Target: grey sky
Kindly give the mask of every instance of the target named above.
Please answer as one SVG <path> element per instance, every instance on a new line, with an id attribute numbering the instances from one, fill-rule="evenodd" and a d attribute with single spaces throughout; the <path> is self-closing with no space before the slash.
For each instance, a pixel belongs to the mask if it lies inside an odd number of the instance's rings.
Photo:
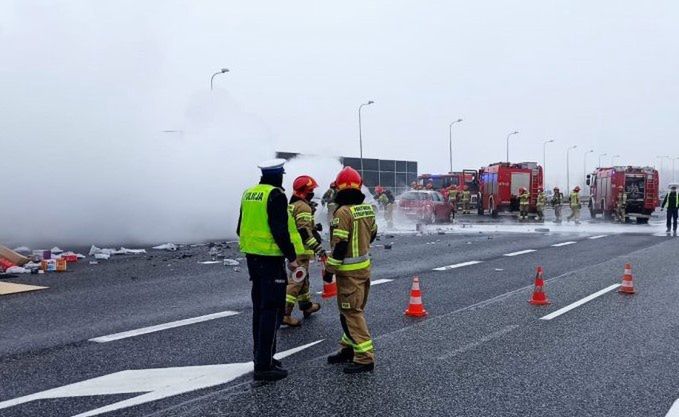
<path id="1" fill-rule="evenodd" d="M 676 145 L 679 47 L 679 4 L 671 1 L 497 1 L 493 2 L 447 1 L 244 2 L 226 1 L 0 1 L 0 89 L 3 95 L 0 117 L 0 140 L 11 150 L 58 146 L 79 149 L 67 163 L 84 177 L 92 166 L 122 169 L 111 155 L 125 155 L 128 137 L 138 141 L 154 140 L 162 147 L 161 129 L 186 129 L 187 106 L 208 91 L 210 74 L 224 65 L 232 70 L 214 81 L 245 112 L 260 120 L 278 150 L 344 155 L 358 155 L 357 106 L 366 99 L 376 100 L 364 113 L 364 150 L 365 156 L 419 160 L 421 173 L 447 171 L 448 122 L 462 116 L 464 122 L 454 127 L 455 168 L 473 168 L 505 159 L 505 135 L 516 128 L 521 133 L 511 139 L 511 160 L 542 160 L 542 141 L 554 138 L 556 143 L 548 145 L 548 182 L 565 182 L 565 151 L 568 145 L 579 145 L 572 155 L 572 184 L 581 182 L 583 151 L 594 149 L 588 160 L 592 166 L 600 153 L 619 154 L 618 163 L 657 164 L 657 154 L 679 155 Z M 236 134 L 224 141 L 239 140 Z"/>

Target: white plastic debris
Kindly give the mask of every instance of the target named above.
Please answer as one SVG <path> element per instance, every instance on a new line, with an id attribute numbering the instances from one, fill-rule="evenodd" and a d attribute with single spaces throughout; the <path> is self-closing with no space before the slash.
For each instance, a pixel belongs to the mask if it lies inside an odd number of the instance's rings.
<path id="1" fill-rule="evenodd" d="M 56 246 L 51 249 L 52 254 L 60 254 L 64 252 L 63 250 Z"/>
<path id="2" fill-rule="evenodd" d="M 120 249 L 114 252 L 114 254 L 118 255 L 119 254 L 133 254 L 133 255 L 146 253 L 146 249 L 131 249 L 123 247 L 120 248 Z"/>
<path id="3" fill-rule="evenodd" d="M 208 265 L 213 264 L 217 264 L 222 263 L 219 261 L 201 261 L 203 262 L 198 262 L 199 264 Z"/>
<path id="4" fill-rule="evenodd" d="M 89 252 L 89 256 L 92 256 L 96 254 L 101 253 L 101 249 L 97 247 L 94 245 L 92 245 Z"/>
<path id="5" fill-rule="evenodd" d="M 100 260 L 107 260 L 110 258 L 110 254 L 104 253 L 97 253 L 94 255 L 95 259 Z"/>
<path id="6" fill-rule="evenodd" d="M 86 258 L 86 256 L 82 254 L 79 253 L 77 254 L 76 255 L 78 259 L 82 259 Z"/>
<path id="7" fill-rule="evenodd" d="M 6 269 L 5 272 L 8 273 L 13 274 L 26 273 L 30 273 L 30 270 L 19 266 L 13 266 L 11 267 Z"/>
<path id="8" fill-rule="evenodd" d="M 24 246 L 19 246 L 21 247 L 14 248 L 13 250 L 18 253 L 25 254 L 31 253 L 31 251 L 28 247 Z"/>
<path id="9" fill-rule="evenodd" d="M 97 265 L 98 263 L 98 261 L 91 261 L 93 260 L 89 261 L 89 265 Z"/>
<path id="10" fill-rule="evenodd" d="M 239 262 L 233 259 L 225 258 L 223 262 L 224 265 L 227 266 L 238 266 L 239 264 Z"/>
<path id="11" fill-rule="evenodd" d="M 173 243 L 167 243 L 156 246 L 155 246 L 151 249 L 161 250 L 163 250 L 176 251 L 178 246 Z"/>

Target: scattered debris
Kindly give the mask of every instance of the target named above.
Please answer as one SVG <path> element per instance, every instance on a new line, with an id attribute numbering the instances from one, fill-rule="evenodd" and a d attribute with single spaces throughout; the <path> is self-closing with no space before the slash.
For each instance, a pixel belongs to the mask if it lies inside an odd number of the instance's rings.
<path id="1" fill-rule="evenodd" d="M 213 264 L 217 264 L 222 263 L 219 261 L 202 261 L 197 263 L 207 265 Z"/>
<path id="2" fill-rule="evenodd" d="M 392 248 L 393 242 L 391 242 L 389 243 L 384 245 L 384 248 L 388 250 L 391 250 Z"/>
<path id="3" fill-rule="evenodd" d="M 89 263 L 89 265 L 95 265 L 99 264 L 99 262 L 94 260 L 90 260 Z"/>
<path id="4" fill-rule="evenodd" d="M 152 249 L 159 250 L 164 250 L 175 251 L 179 248 L 173 243 L 167 243 L 152 247 Z"/>
<path id="5" fill-rule="evenodd" d="M 14 248 L 13 250 L 18 253 L 23 254 L 30 254 L 31 252 L 31 251 L 28 247 L 24 246 L 19 246 L 21 247 Z"/>
<path id="6" fill-rule="evenodd" d="M 227 258 L 226 258 L 225 258 L 223 262 L 224 265 L 227 266 L 237 266 L 241 264 L 236 260 Z"/>
<path id="7" fill-rule="evenodd" d="M 113 255 L 117 252 L 115 249 L 109 248 L 99 248 L 94 245 L 92 245 L 90 249 L 89 254 L 91 256 L 99 254 Z"/>
<path id="8" fill-rule="evenodd" d="M 504 269 L 500 268 L 495 268 L 495 271 L 504 271 Z"/>
<path id="9" fill-rule="evenodd" d="M 5 273 L 11 274 L 30 273 L 30 270 L 26 268 L 19 266 L 11 266 L 5 270 Z"/>
<path id="10" fill-rule="evenodd" d="M 13 264 L 18 266 L 22 266 L 30 261 L 28 258 L 0 244 L 0 257 L 4 258 L 9 261 Z"/>
<path id="11" fill-rule="evenodd" d="M 117 252 L 116 250 L 116 254 L 135 254 L 133 255 L 140 254 L 145 254 L 147 250 L 143 249 L 130 249 L 123 247 L 121 247 Z"/>
<path id="12" fill-rule="evenodd" d="M 56 255 L 60 254 L 64 252 L 63 250 L 56 246 L 50 250 L 52 254 Z"/>
<path id="13" fill-rule="evenodd" d="M 232 269 L 236 272 L 241 272 L 241 268 L 239 267 L 235 267 Z"/>
<path id="14" fill-rule="evenodd" d="M 106 253 L 95 253 L 94 255 L 95 259 L 100 260 L 107 260 L 110 258 L 110 254 Z"/>

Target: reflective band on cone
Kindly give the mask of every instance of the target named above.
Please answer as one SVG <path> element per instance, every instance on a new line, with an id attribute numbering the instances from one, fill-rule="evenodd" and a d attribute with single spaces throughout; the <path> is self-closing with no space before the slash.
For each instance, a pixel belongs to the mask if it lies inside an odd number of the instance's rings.
<path id="1" fill-rule="evenodd" d="M 410 296 L 410 301 L 408 307 L 404 313 L 406 316 L 417 317 L 422 317 L 428 314 L 424 308 L 422 301 L 421 293 L 419 283 L 419 279 L 416 275 L 413 280 Z"/>

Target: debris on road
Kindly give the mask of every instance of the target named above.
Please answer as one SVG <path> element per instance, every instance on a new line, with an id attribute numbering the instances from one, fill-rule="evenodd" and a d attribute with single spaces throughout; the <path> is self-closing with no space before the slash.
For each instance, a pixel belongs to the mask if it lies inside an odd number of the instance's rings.
<path id="1" fill-rule="evenodd" d="M 217 264 L 222 263 L 219 261 L 202 261 L 197 263 L 205 265 Z"/>
<path id="2" fill-rule="evenodd" d="M 30 248 L 29 248 L 25 246 L 22 246 L 18 247 L 13 249 L 13 250 L 18 253 L 23 254 L 30 254 L 31 252 Z"/>
<path id="3" fill-rule="evenodd" d="M 56 255 L 60 254 L 64 252 L 63 250 L 56 246 L 49 251 L 53 254 Z"/>
<path id="4" fill-rule="evenodd" d="M 143 254 L 147 253 L 145 249 L 130 249 L 123 247 L 122 247 L 114 254 Z"/>
<path id="5" fill-rule="evenodd" d="M 107 260 L 110 258 L 110 254 L 106 253 L 95 253 L 94 255 L 95 259 L 100 260 Z"/>
<path id="6" fill-rule="evenodd" d="M 164 250 L 175 251 L 179 248 L 178 247 L 176 244 L 172 243 L 167 243 L 152 247 L 152 249 L 159 250 Z"/>
<path id="7" fill-rule="evenodd" d="M 237 266 L 241 264 L 237 261 L 233 259 L 225 258 L 223 262 L 224 265 L 227 266 Z"/>

